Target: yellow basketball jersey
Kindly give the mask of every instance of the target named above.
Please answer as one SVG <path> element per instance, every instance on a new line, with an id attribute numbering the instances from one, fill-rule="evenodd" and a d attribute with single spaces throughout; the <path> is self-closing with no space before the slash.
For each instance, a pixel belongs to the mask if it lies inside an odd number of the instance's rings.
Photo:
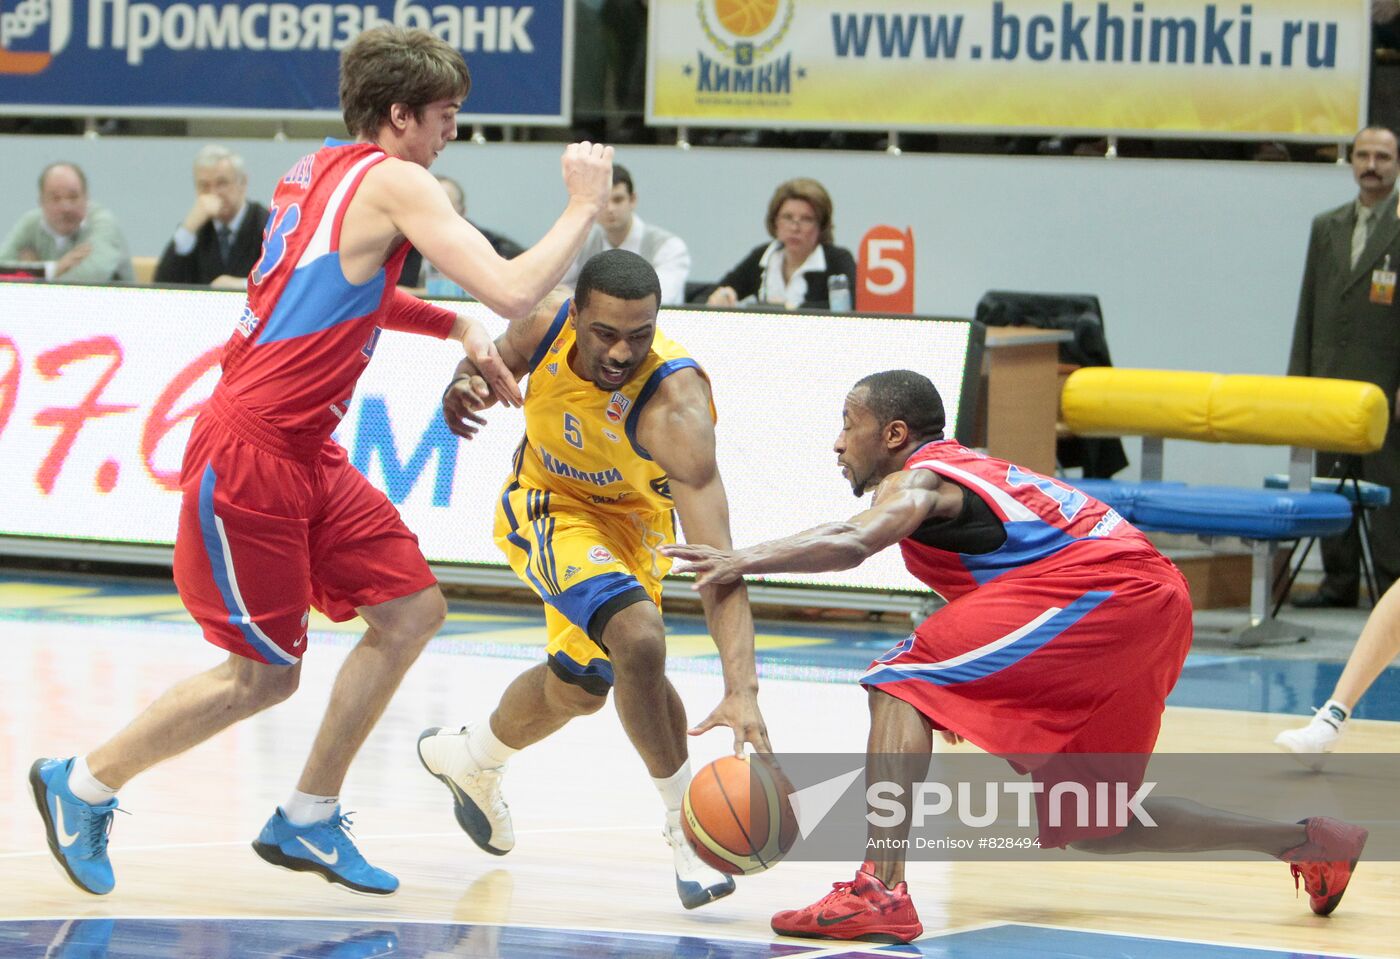
<path id="1" fill-rule="evenodd" d="M 632 379 L 615 391 L 605 390 L 574 374 L 567 360 L 576 340 L 576 328 L 567 320 L 567 304 L 559 313 L 532 360 L 524 406 L 527 433 L 516 458 L 513 483 L 567 497 L 596 511 L 623 513 L 667 512 L 673 508 L 667 477 L 635 435 L 640 414 L 666 377 L 690 367 L 704 375 L 697 362 L 658 329 L 650 352 Z"/>

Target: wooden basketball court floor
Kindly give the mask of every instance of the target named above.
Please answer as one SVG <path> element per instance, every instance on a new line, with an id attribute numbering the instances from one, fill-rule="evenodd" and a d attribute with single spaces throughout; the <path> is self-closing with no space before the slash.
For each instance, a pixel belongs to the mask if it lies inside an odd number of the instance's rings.
<path id="1" fill-rule="evenodd" d="M 504 782 L 519 838 L 514 852 L 498 859 L 480 852 L 456 828 L 446 790 L 420 768 L 413 745 L 421 729 L 485 716 L 509 680 L 540 654 L 543 618 L 526 608 L 455 604 L 447 628 L 418 662 L 353 768 L 343 796 L 363 851 L 403 880 L 399 894 L 385 899 L 352 896 L 313 877 L 273 869 L 254 856 L 248 844 L 297 776 L 332 678 L 355 634 L 322 622 L 315 626 L 300 691 L 292 700 L 133 781 L 124 791 L 110 846 L 119 885 L 110 897 L 89 897 L 68 884 L 51 862 L 25 778 L 32 759 L 88 749 L 178 678 L 217 662 L 221 655 L 200 639 L 166 583 L 0 572 L 0 957 L 238 956 L 721 957 L 1400 956 L 1400 863 L 1363 861 L 1340 909 L 1330 920 L 1313 916 L 1280 862 L 1057 862 L 1052 851 L 1036 862 L 912 863 L 909 880 L 927 935 L 907 948 L 777 939 L 767 928 L 772 911 L 808 904 L 853 871 L 854 863 L 788 863 L 740 882 L 735 895 L 690 913 L 677 902 L 657 797 L 609 707 L 517 756 Z M 864 697 L 851 678 L 899 635 L 890 628 L 761 627 L 762 706 L 778 751 L 860 751 L 867 731 Z M 1158 750 L 1184 752 L 1269 751 L 1273 735 L 1326 695 L 1337 664 L 1193 654 L 1166 720 Z M 693 621 L 676 620 L 669 668 L 693 721 L 717 701 L 721 686 L 708 640 Z M 1349 752 L 1400 750 L 1400 678 L 1393 669 L 1378 686 L 1345 744 Z M 695 767 L 728 751 L 727 731 L 691 741 Z"/>

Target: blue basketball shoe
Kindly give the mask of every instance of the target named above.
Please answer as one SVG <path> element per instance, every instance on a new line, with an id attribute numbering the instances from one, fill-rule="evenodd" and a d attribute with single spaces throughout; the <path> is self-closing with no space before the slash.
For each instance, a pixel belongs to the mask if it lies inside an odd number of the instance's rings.
<path id="1" fill-rule="evenodd" d="M 107 851 L 108 838 L 118 804 L 116 797 L 100 805 L 90 805 L 74 796 L 67 785 L 73 760 L 71 759 L 39 759 L 30 767 L 29 778 L 35 802 L 45 824 L 46 836 L 51 853 L 73 883 L 86 892 L 98 895 L 110 893 L 116 884 Z"/>
<path id="2" fill-rule="evenodd" d="M 371 866 L 356 847 L 349 830 L 352 821 L 337 808 L 330 819 L 306 826 L 297 826 L 288 821 L 279 806 L 252 845 L 255 852 L 267 862 L 292 870 L 317 873 L 329 882 L 341 885 L 354 892 L 370 895 L 390 895 L 397 891 L 400 882 L 396 877 L 384 870 Z"/>

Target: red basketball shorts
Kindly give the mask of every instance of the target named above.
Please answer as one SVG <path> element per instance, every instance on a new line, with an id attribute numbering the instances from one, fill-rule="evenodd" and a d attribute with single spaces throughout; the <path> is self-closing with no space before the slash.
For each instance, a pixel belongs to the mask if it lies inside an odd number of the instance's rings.
<path id="1" fill-rule="evenodd" d="M 358 607 L 378 605 L 437 584 L 416 542 L 387 497 L 350 465 L 344 449 L 331 440 L 307 442 L 269 428 L 218 391 L 196 421 L 183 461 L 181 479 L 183 494 L 174 557 L 174 576 L 182 601 L 212 644 L 261 663 L 292 665 L 304 654 L 309 607 L 313 605 L 336 622 L 353 619 Z"/>
<path id="2" fill-rule="evenodd" d="M 1058 781 L 1083 782 L 1093 802 L 1095 779 L 1138 787 L 1157 737 L 1166 698 L 1179 677 L 1192 637 L 1191 602 L 1184 578 L 1165 558 L 1147 557 L 1098 566 L 1032 567 L 994 580 L 958 598 L 929 617 L 907 639 L 872 664 L 860 682 L 910 703 L 938 728 L 950 730 L 992 754 L 1002 756 L 1046 786 L 1040 801 Z M 1049 846 L 1121 832 L 1122 824 L 1099 824 L 1098 810 L 1091 810 L 1085 830 L 1072 825 L 1052 828 L 1041 815 L 1041 844 Z"/>

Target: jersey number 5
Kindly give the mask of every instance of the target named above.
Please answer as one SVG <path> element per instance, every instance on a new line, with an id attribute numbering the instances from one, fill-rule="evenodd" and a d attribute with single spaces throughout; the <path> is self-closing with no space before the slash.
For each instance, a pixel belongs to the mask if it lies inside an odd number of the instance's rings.
<path id="1" fill-rule="evenodd" d="M 563 437 L 572 446 L 580 450 L 584 449 L 584 441 L 581 431 L 579 420 L 571 413 L 565 413 L 563 420 Z"/>

